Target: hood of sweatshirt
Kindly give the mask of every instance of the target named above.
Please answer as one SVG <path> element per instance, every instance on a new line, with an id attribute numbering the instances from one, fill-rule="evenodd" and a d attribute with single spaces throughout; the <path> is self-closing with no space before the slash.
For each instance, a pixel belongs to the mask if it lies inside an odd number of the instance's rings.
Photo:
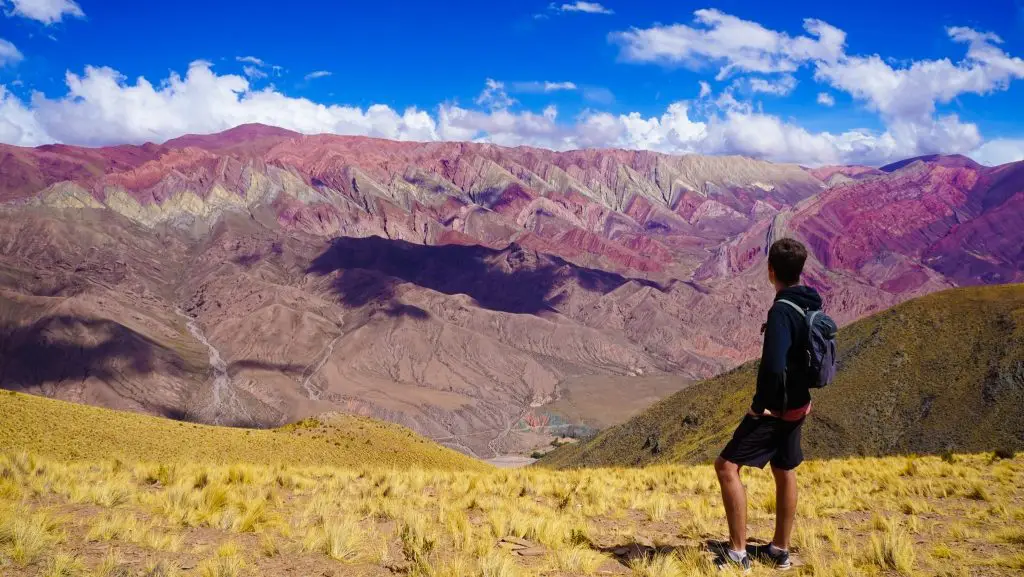
<path id="1" fill-rule="evenodd" d="M 787 300 L 796 304 L 807 310 L 821 310 L 822 300 L 818 292 L 813 288 L 801 285 L 784 288 L 776 294 L 775 301 L 783 299 Z"/>

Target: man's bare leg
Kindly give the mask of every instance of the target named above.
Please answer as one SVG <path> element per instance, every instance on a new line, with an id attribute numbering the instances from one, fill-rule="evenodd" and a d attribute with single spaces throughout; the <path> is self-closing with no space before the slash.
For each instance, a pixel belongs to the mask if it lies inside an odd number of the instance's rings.
<path id="1" fill-rule="evenodd" d="M 743 553 L 746 549 L 746 499 L 745 490 L 739 474 L 740 466 L 719 457 L 715 462 L 715 468 L 720 486 L 730 534 L 730 550 Z"/>
<path id="2" fill-rule="evenodd" d="M 795 470 L 787 470 L 779 469 L 773 466 L 772 470 L 776 485 L 776 526 L 772 543 L 777 548 L 788 551 L 793 528 L 797 504 L 798 488 Z"/>

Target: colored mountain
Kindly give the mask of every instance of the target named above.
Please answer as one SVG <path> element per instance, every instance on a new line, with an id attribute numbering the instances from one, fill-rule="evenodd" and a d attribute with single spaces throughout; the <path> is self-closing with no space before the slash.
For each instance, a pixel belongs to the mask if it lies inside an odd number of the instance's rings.
<path id="1" fill-rule="evenodd" d="M 470 454 L 484 456 L 527 449 L 589 417 L 574 408 L 568 421 L 562 398 L 612 386 L 656 398 L 737 365 L 758 353 L 760 323 L 772 292 L 766 281 L 766 245 L 785 234 L 801 238 L 813 249 L 806 281 L 823 292 L 830 312 L 843 324 L 914 297 L 959 285 L 1024 281 L 1023 162 L 991 168 L 949 157 L 923 158 L 884 170 L 850 167 L 811 170 L 739 157 L 676 156 L 619 150 L 553 151 L 469 143 L 414 143 L 328 135 L 306 136 L 273 127 L 246 125 L 215 135 L 186 136 L 165 143 L 92 149 L 57 145 L 28 149 L 0 145 L 0 387 L 69 400 L 215 424 L 273 426 L 334 410 L 391 420 Z M 603 425 L 614 416 L 602 413 L 590 420 Z"/>

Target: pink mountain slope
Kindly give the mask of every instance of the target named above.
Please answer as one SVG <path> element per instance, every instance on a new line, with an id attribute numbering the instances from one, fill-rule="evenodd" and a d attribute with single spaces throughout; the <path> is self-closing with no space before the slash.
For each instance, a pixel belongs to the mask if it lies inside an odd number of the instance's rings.
<path id="1" fill-rule="evenodd" d="M 1 386 L 73 400 L 208 422 L 271 425 L 326 411 L 357 412 L 401 422 L 468 453 L 484 456 L 529 447 L 567 425 L 558 409 L 573 395 L 605 396 L 614 407 L 605 414 L 582 415 L 586 424 L 621 420 L 642 403 L 756 355 L 759 325 L 771 296 L 766 280 L 766 244 L 786 234 L 805 240 L 814 252 L 806 280 L 824 292 L 829 310 L 844 323 L 917 295 L 959 284 L 1023 281 L 1024 163 L 987 168 L 956 157 L 922 158 L 880 169 L 841 166 L 813 170 L 737 157 L 674 156 L 616 150 L 552 151 L 481 144 L 393 142 L 362 137 L 306 136 L 273 127 L 247 125 L 214 135 L 185 136 L 166 143 L 91 149 L 52 145 L 33 149 L 0 146 L 0 376 Z"/>

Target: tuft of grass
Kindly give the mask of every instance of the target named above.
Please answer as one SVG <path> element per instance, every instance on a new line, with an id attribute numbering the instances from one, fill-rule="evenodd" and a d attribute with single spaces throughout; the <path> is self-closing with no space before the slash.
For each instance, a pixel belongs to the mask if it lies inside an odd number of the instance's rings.
<path id="1" fill-rule="evenodd" d="M 229 542 L 219 547 L 214 557 L 203 561 L 198 568 L 199 573 L 201 577 L 238 577 L 243 571 L 246 565 L 244 560 L 240 554 L 237 546 L 234 542 Z"/>
<path id="2" fill-rule="evenodd" d="M 995 560 L 995 565 L 1017 570 L 1024 570 L 1024 553 L 1017 553 L 1017 554 L 1005 556 L 999 558 Z"/>
<path id="3" fill-rule="evenodd" d="M 45 577 L 77 577 L 84 574 L 85 569 L 78 557 L 63 551 L 58 551 L 50 560 L 49 564 L 42 575 Z"/>
<path id="4" fill-rule="evenodd" d="M 881 534 L 871 535 L 871 561 L 883 570 L 891 569 L 905 575 L 911 575 L 915 560 L 915 552 L 913 543 L 903 531 L 897 529 Z"/>
<path id="5" fill-rule="evenodd" d="M 365 532 L 359 525 L 358 521 L 350 517 L 344 517 L 335 521 L 331 521 L 309 528 L 303 540 L 302 545 L 303 550 L 322 553 L 332 559 L 346 563 L 352 563 L 359 560 L 366 544 L 366 537 Z"/>
<path id="6" fill-rule="evenodd" d="M 976 483 L 972 484 L 969 490 L 963 495 L 968 499 L 987 502 L 991 500 L 989 489 L 977 481 Z"/>
<path id="7" fill-rule="evenodd" d="M 629 566 L 635 577 L 678 577 L 682 575 L 683 569 L 682 565 L 679 559 L 676 555 L 668 554 L 657 554 L 655 555 L 646 555 L 635 558 L 629 561 Z"/>
<path id="8" fill-rule="evenodd" d="M 940 543 L 933 548 L 931 554 L 934 558 L 943 560 L 952 559 L 956 556 L 953 549 L 946 544 Z"/>
<path id="9" fill-rule="evenodd" d="M 492 551 L 479 559 L 478 564 L 478 569 L 480 577 L 525 577 L 526 573 L 519 566 L 511 556 L 501 551 Z"/>
<path id="10" fill-rule="evenodd" d="M 1008 527 L 996 533 L 995 538 L 998 541 L 1015 545 L 1024 545 L 1024 528 L 1018 526 L 1014 527 Z"/>
<path id="11" fill-rule="evenodd" d="M 281 552 L 278 544 L 275 538 L 269 534 L 262 534 L 260 537 L 260 552 L 264 557 L 273 558 L 278 556 Z"/>
<path id="12" fill-rule="evenodd" d="M 10 509 L 6 511 L 0 509 L 0 545 L 6 549 L 9 557 L 17 564 L 23 567 L 33 563 L 37 560 L 55 544 L 61 540 L 61 536 L 58 531 L 59 526 L 57 521 L 44 512 L 29 512 L 22 509 Z"/>
<path id="13" fill-rule="evenodd" d="M 586 547 L 577 545 L 572 547 L 556 550 L 553 554 L 553 565 L 561 571 L 574 574 L 593 575 L 609 558 L 603 554 Z"/>

